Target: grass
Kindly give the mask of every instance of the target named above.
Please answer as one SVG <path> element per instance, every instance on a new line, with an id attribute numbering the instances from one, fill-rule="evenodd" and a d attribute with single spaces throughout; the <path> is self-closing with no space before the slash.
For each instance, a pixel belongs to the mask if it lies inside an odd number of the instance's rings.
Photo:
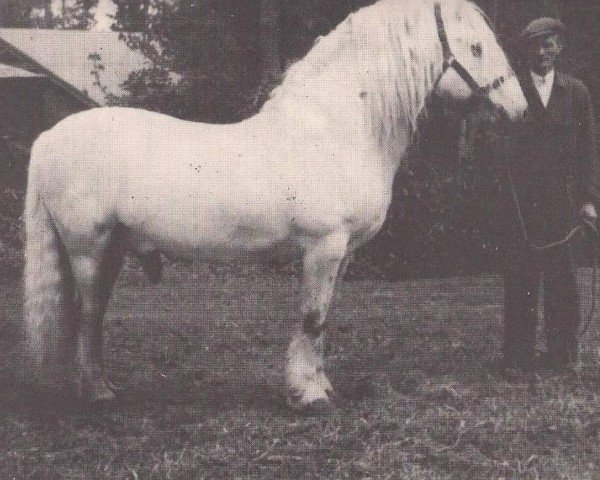
<path id="1" fill-rule="evenodd" d="M 582 343 L 585 367 L 580 375 L 537 374 L 511 382 L 490 376 L 486 367 L 500 347 L 502 284 L 497 277 L 474 277 L 389 283 L 373 281 L 344 282 L 330 314 L 334 321 L 327 354 L 328 373 L 337 391 L 335 410 L 320 416 L 304 416 L 287 410 L 283 399 L 282 364 L 289 335 L 294 327 L 299 283 L 292 276 L 214 273 L 203 267 L 193 271 L 169 267 L 164 283 L 154 287 L 133 271 L 121 277 L 106 322 L 106 359 L 110 377 L 122 387 L 118 404 L 111 410 L 90 410 L 73 400 L 50 403 L 30 398 L 14 384 L 15 319 L 19 319 L 20 291 L 18 283 L 3 285 L 0 295 L 0 478 L 55 479 L 325 478 L 422 479 L 447 478 L 600 479 L 600 369 L 598 365 L 598 325 L 594 324 Z M 587 292 L 590 280 L 588 272 L 582 270 L 580 279 Z"/>

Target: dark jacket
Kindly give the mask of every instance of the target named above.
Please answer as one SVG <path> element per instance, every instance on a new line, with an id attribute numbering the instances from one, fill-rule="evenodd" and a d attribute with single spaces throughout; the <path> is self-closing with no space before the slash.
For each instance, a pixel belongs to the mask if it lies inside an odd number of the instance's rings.
<path id="1" fill-rule="evenodd" d="M 529 104 L 529 116 L 517 136 L 514 153 L 510 162 L 516 188 L 526 225 L 531 239 L 535 241 L 553 241 L 564 235 L 579 220 L 578 211 L 584 203 L 590 202 L 600 207 L 600 181 L 596 148 L 594 110 L 589 91 L 582 82 L 557 70 L 548 106 L 544 107 L 528 71 L 520 76 L 521 85 Z"/>

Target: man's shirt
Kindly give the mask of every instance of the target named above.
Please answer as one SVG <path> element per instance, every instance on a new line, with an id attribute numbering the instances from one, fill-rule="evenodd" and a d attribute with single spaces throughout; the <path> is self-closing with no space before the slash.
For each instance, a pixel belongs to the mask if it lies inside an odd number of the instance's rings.
<path id="1" fill-rule="evenodd" d="M 539 95 L 544 107 L 548 107 L 549 100 L 551 95 L 554 82 L 555 74 L 555 70 L 553 69 L 544 76 L 542 76 L 532 71 L 530 73 L 533 83 Z"/>

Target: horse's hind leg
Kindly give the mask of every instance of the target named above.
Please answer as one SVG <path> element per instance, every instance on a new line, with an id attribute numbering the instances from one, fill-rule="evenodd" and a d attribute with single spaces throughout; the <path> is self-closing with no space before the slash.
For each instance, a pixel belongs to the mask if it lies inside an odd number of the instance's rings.
<path id="1" fill-rule="evenodd" d="M 78 313 L 76 321 L 76 365 L 80 383 L 81 393 L 87 396 L 91 402 L 114 400 L 114 393 L 104 376 L 102 352 L 103 339 L 102 332 L 102 320 L 107 307 L 111 291 L 121 266 L 123 256 L 123 252 L 120 246 L 115 246 L 113 240 L 96 245 L 93 251 L 85 254 L 71 255 L 73 276 L 77 298 Z"/>
<path id="2" fill-rule="evenodd" d="M 348 235 L 339 233 L 325 237 L 307 249 L 303 262 L 302 295 L 301 311 L 302 321 L 289 346 L 286 370 L 286 378 L 290 403 L 295 407 L 302 408 L 321 403 L 328 403 L 332 387 L 324 372 L 323 352 L 326 316 L 333 293 L 341 262 L 347 254 Z"/>
<path id="3" fill-rule="evenodd" d="M 125 253 L 125 249 L 120 238 L 115 235 L 111 246 L 102 259 L 99 283 L 99 308 L 97 318 L 93 325 L 92 354 L 94 359 L 100 366 L 102 378 L 105 378 L 103 350 L 103 321 L 114 285 L 122 266 Z"/>

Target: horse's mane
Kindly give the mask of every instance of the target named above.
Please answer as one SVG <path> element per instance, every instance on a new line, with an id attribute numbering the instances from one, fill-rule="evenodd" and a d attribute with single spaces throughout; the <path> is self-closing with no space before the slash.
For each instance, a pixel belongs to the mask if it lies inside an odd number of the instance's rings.
<path id="1" fill-rule="evenodd" d="M 442 67 L 443 62 L 441 45 L 438 39 L 433 6 L 435 0 L 382 0 L 352 13 L 329 34 L 318 39 L 313 47 L 303 59 L 290 66 L 281 85 L 275 89 L 265 107 L 300 104 L 315 102 L 324 104 L 326 98 L 335 117 L 335 99 L 346 95 L 359 101 L 359 93 L 364 92 L 362 100 L 367 106 L 367 121 L 380 141 L 387 143 L 398 135 L 399 129 L 411 131 L 415 128 L 417 117 Z M 477 16 L 481 22 L 482 11 L 472 3 L 461 0 L 443 0 L 442 5 L 446 16 L 461 13 L 463 21 L 472 22 Z M 494 35 L 490 32 L 490 41 L 495 41 Z"/>

